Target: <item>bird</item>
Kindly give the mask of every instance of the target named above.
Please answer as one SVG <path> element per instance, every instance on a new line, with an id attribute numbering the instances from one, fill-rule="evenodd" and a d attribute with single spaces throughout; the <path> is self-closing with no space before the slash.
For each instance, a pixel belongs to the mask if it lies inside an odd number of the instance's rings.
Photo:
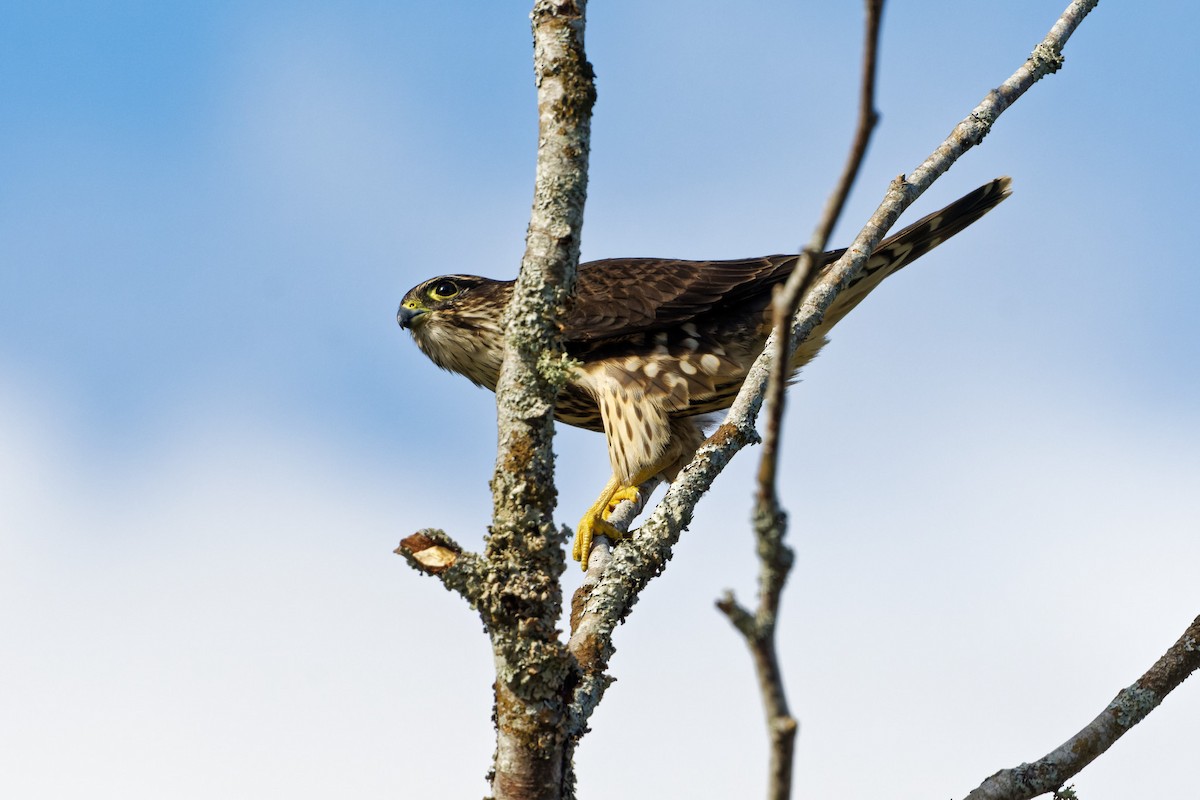
<path id="1" fill-rule="evenodd" d="M 615 542 L 627 536 L 607 520 L 621 500 L 638 500 L 640 486 L 653 477 L 673 481 L 705 439 L 704 427 L 713 413 L 730 407 L 771 330 L 773 289 L 794 271 L 800 256 L 783 254 L 744 259 L 699 261 L 662 258 L 611 258 L 579 264 L 574 298 L 563 323 L 562 340 L 573 367 L 556 400 L 555 416 L 560 422 L 605 434 L 612 476 L 577 528 L 572 554 L 586 572 L 594 536 L 603 535 Z M 464 274 L 446 274 L 424 281 L 405 293 L 396 315 L 400 327 L 409 331 L 418 348 L 438 366 L 495 391 L 503 358 L 503 318 L 515 282 Z M 975 222 L 1011 194 L 1011 179 L 1001 176 L 883 240 L 859 274 L 838 293 L 819 324 L 795 349 L 788 366 L 792 377 L 823 348 L 830 329 L 884 279 Z M 843 253 L 845 249 L 825 252 L 814 265 L 820 278 Z"/>

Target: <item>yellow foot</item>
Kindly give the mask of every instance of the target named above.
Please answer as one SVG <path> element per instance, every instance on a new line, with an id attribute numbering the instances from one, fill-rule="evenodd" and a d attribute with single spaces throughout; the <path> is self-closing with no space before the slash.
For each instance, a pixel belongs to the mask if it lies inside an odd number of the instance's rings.
<path id="1" fill-rule="evenodd" d="M 580 563 L 585 572 L 588 568 L 590 551 L 595 536 L 604 536 L 615 542 L 629 536 L 618 529 L 607 520 L 620 502 L 627 500 L 637 502 L 640 496 L 635 482 L 631 485 L 625 485 L 614 475 L 606 485 L 599 498 L 586 513 L 578 526 L 571 556 Z"/>
<path id="2" fill-rule="evenodd" d="M 580 522 L 577 528 L 572 553 L 572 557 L 581 563 L 582 570 L 587 572 L 591 548 L 595 536 L 604 536 L 615 542 L 628 536 L 606 520 L 588 513 Z"/>

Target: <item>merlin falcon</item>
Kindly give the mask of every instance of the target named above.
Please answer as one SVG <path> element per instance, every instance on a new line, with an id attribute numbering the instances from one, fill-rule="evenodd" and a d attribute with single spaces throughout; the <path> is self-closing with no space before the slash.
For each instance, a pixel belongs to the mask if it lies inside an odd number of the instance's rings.
<path id="1" fill-rule="evenodd" d="M 579 264 L 575 297 L 564 324 L 562 340 L 575 368 L 557 398 L 555 416 L 558 421 L 606 434 L 613 476 L 577 528 L 573 556 L 586 571 L 593 537 L 601 534 L 615 541 L 626 536 L 606 519 L 621 500 L 638 498 L 638 487 L 656 475 L 671 482 L 704 440 L 704 416 L 730 406 L 770 333 L 772 292 L 796 268 L 798 254 L 721 261 L 697 261 L 656 258 L 614 258 Z M 435 364 L 495 391 L 503 355 L 503 317 L 515 282 L 452 273 L 423 282 L 405 294 L 397 314 L 399 325 L 409 330 L 417 345 Z M 838 294 L 817 327 L 796 349 L 789 366 L 793 375 L 820 351 L 831 328 L 887 277 L 976 221 L 1010 194 L 1010 179 L 1002 176 L 882 241 L 859 275 Z M 816 267 L 826 272 L 845 250 L 825 252 Z"/>

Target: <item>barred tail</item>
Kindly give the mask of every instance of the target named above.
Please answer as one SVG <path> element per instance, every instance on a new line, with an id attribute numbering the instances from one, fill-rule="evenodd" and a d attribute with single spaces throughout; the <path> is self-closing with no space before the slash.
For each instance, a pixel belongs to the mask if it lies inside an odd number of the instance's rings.
<path id="1" fill-rule="evenodd" d="M 1011 178 L 1000 177 L 967 194 L 944 208 L 926 216 L 884 240 L 869 259 L 862 272 L 841 291 L 826 315 L 827 328 L 847 313 L 884 279 L 974 223 L 1011 194 Z"/>
<path id="2" fill-rule="evenodd" d="M 841 291 L 827 310 L 822 321 L 796 350 L 791 360 L 791 369 L 797 370 L 812 359 L 826 343 L 829 330 L 887 277 L 975 222 L 1011 194 L 1011 178 L 1001 177 L 973 191 L 944 208 L 925 217 L 884 240 L 868 261 L 862 272 Z M 846 251 L 839 250 L 825 254 L 826 269 Z"/>

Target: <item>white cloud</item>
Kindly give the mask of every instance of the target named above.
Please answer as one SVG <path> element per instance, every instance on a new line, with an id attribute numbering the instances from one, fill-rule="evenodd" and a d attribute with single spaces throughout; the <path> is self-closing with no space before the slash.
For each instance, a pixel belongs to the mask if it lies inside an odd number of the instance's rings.
<path id="1" fill-rule="evenodd" d="M 15 766 L 0 777 L 0 790 L 25 797 L 381 796 L 472 796 L 480 792 L 491 749 L 489 653 L 478 622 L 455 597 L 409 571 L 389 550 L 412 528 L 436 522 L 469 540 L 481 512 L 431 500 L 427 477 L 386 467 L 304 432 L 277 429 L 268 415 L 193 408 L 171 436 L 121 464 L 73 439 L 48 391 L 9 384 L 0 395 L 0 426 L 7 444 L 0 461 L 7 499 L 0 514 L 0 637 L 5 643 L 0 743 Z M 799 563 L 788 594 L 780 639 L 794 707 L 801 720 L 799 793 L 853 797 L 959 795 L 998 768 L 1037 757 L 1073 732 L 1155 659 L 1197 611 L 1194 566 L 1200 556 L 1194 497 L 1200 466 L 1164 419 L 1122 429 L 1072 408 L 985 403 L 961 419 L 919 418 L 851 432 L 815 424 L 841 402 L 807 382 L 785 462 Z M 763 736 L 749 659 L 710 603 L 727 584 L 749 599 L 754 575 L 745 508 L 755 453 L 747 452 L 706 501 L 666 575 L 650 589 L 618 636 L 613 686 L 578 757 L 582 788 L 591 793 L 706 797 L 753 796 L 763 779 Z M 1188 686 L 1075 783 L 1091 798 L 1127 797 L 1138 789 L 1168 793 L 1188 785 L 1193 720 L 1194 690 Z M 602 457 L 599 437 L 564 437 L 564 469 Z M 560 512 L 570 522 L 585 488 L 571 479 Z"/>
<path id="2" fill-rule="evenodd" d="M 13 401 L 11 386 L 0 403 L 0 426 L 7 435 L 2 464 L 6 501 L 0 515 L 0 541 L 6 555 L 0 567 L 0 640 L 4 640 L 0 742 L 7 755 L 0 791 L 20 797 L 139 797 L 386 796 L 402 785 L 426 795 L 479 793 L 490 750 L 488 650 L 478 622 L 431 581 L 420 581 L 391 551 L 405 530 L 420 487 L 389 483 L 317 441 L 302 441 L 262 425 L 212 421 L 112 475 L 102 453 L 81 452 L 37 410 L 41 403 Z M 428 768 L 431 747 L 453 750 L 472 769 L 449 777 Z M 457 523 L 453 508 L 438 514 L 447 526 Z"/>

